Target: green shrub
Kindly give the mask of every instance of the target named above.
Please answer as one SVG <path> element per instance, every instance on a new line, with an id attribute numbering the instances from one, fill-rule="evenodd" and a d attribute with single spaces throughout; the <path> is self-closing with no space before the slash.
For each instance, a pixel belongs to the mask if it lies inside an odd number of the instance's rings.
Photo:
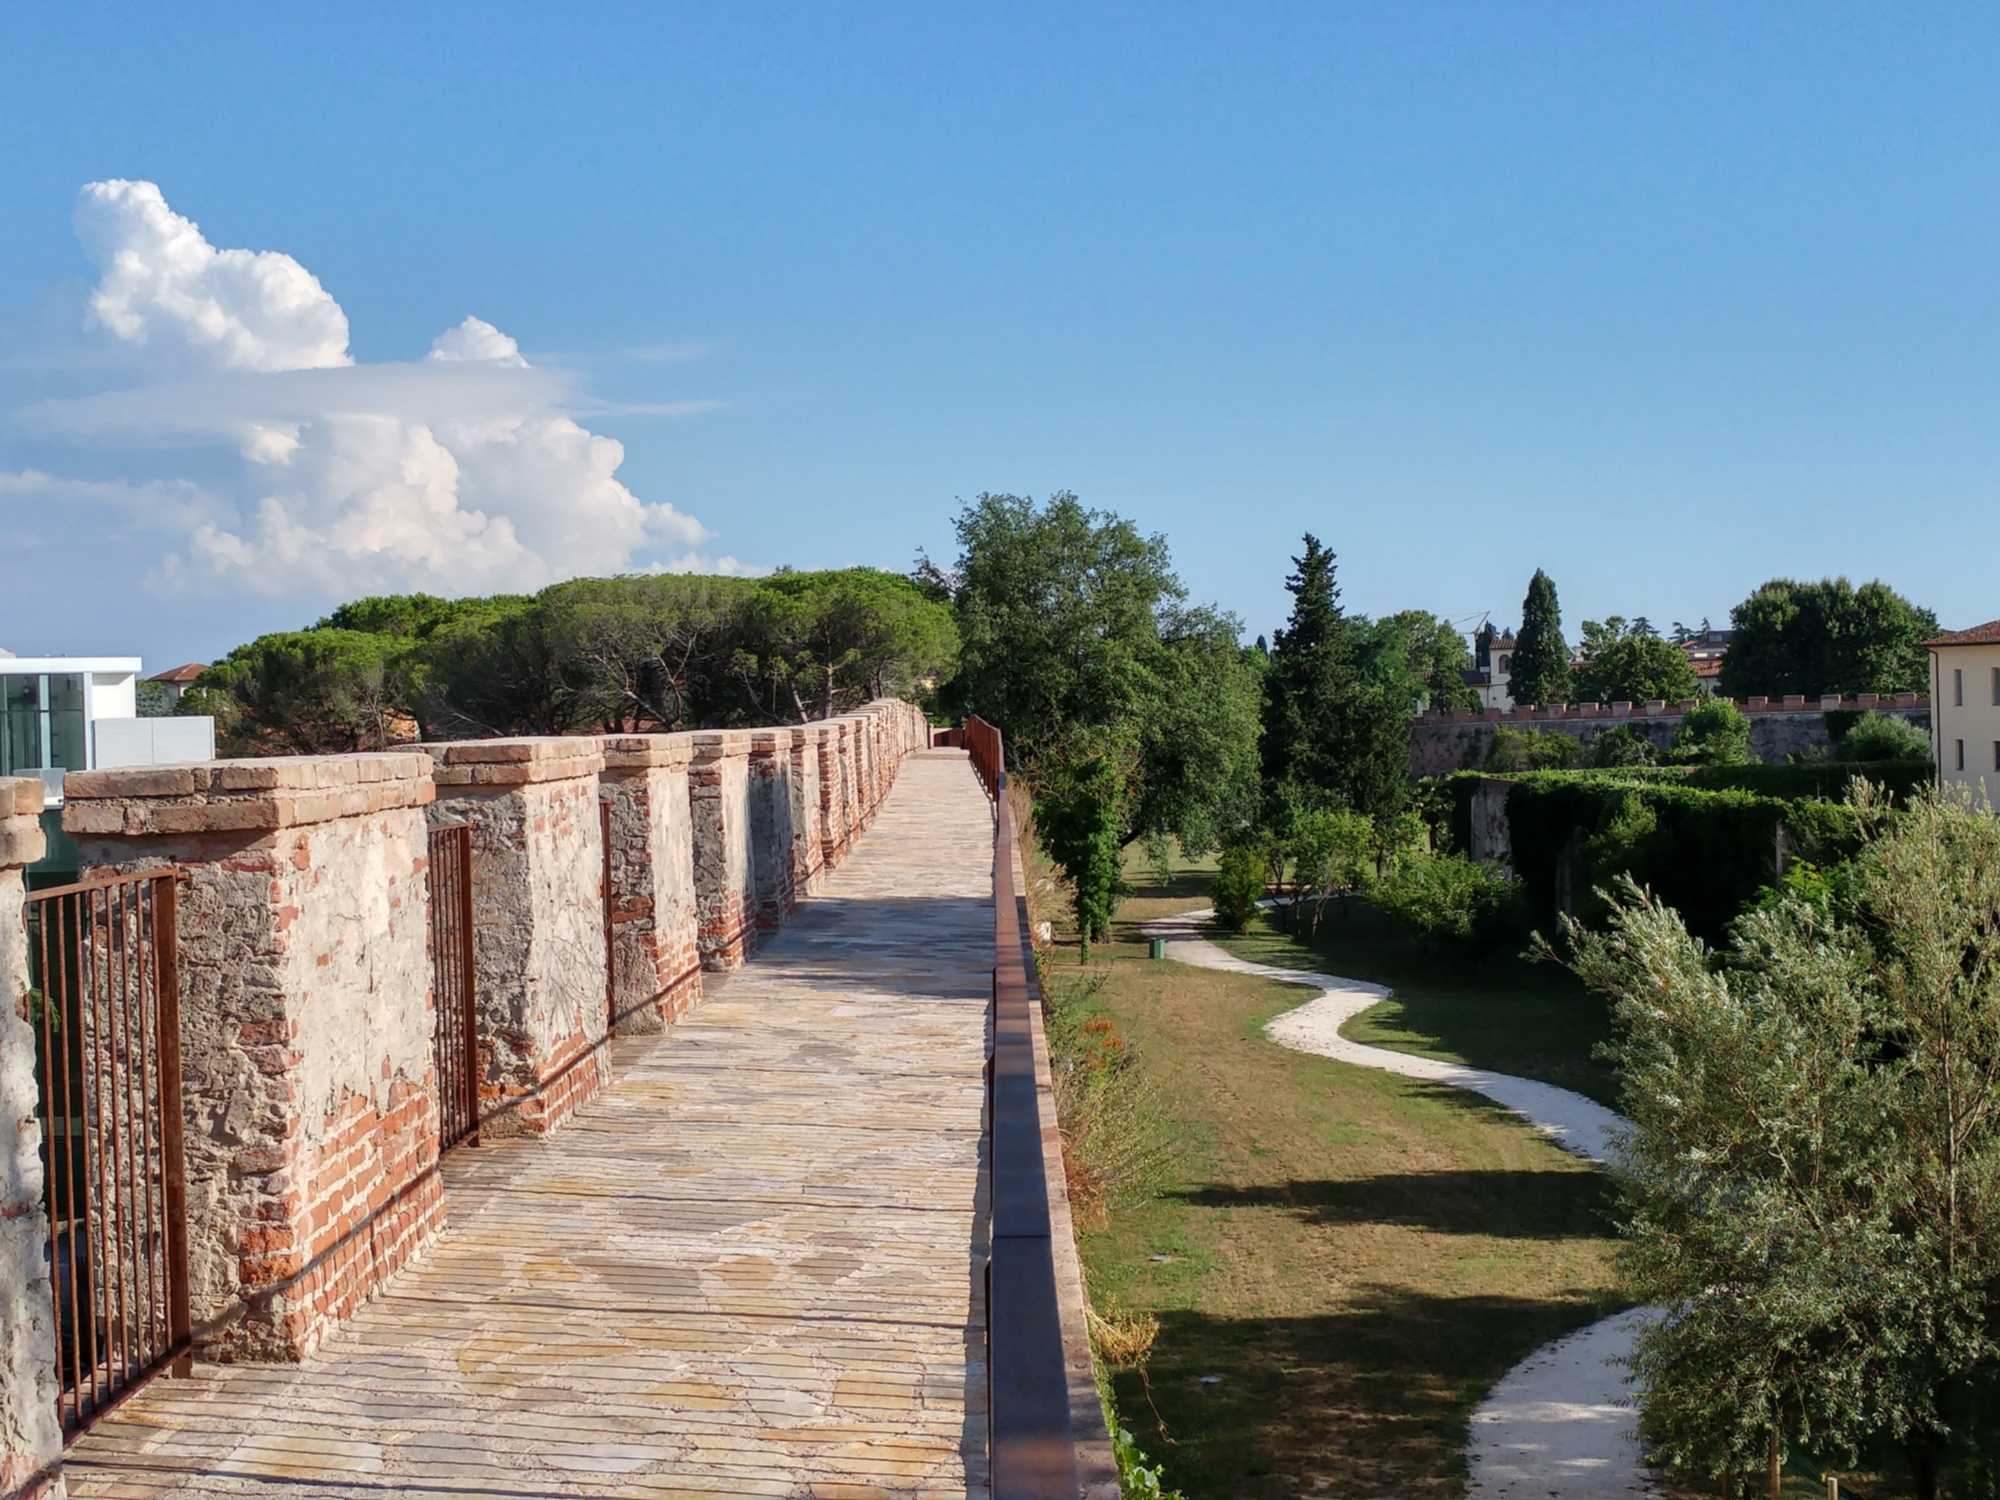
<path id="1" fill-rule="evenodd" d="M 1858 816 L 1844 803 L 1805 799 L 1785 800 L 1738 789 L 1708 789 L 1688 784 L 1691 778 L 1602 772 L 1544 772 L 1519 778 L 1509 794 L 1507 811 L 1513 862 L 1537 924 L 1550 928 L 1564 909 L 1590 923 L 1605 914 L 1598 892 L 1625 873 L 1682 912 L 1691 931 L 1717 941 L 1740 910 L 1774 879 L 1781 823 L 1792 853 L 1825 863 L 1844 858 L 1861 843 Z M 1797 768 L 1745 768 L 1780 772 Z"/>
<path id="2" fill-rule="evenodd" d="M 1370 890 L 1370 900 L 1427 948 L 1433 943 L 1447 943 L 1474 953 L 1489 952 L 1517 934 L 1523 926 L 1515 884 L 1497 869 L 1461 854 L 1404 858 Z"/>
<path id="3" fill-rule="evenodd" d="M 1749 745 L 1750 726 L 1748 720 L 1730 699 L 1708 698 L 1691 708 L 1673 735 L 1669 751 L 1674 759 L 1683 763 L 1709 765 L 1746 763 L 1752 760 Z"/>
<path id="4" fill-rule="evenodd" d="M 1212 887 L 1212 899 L 1216 920 L 1230 930 L 1240 933 L 1247 932 L 1266 885 L 1267 853 L 1261 842 L 1247 841 L 1230 846 L 1222 853 Z"/>
<path id="5" fill-rule="evenodd" d="M 1061 867 L 1069 884 L 1083 962 L 1088 962 L 1092 942 L 1109 936 L 1110 921 L 1122 879 L 1122 848 L 1118 819 L 1123 780 L 1110 756 L 1099 755 L 1076 764 L 1052 766 L 1034 801 L 1034 821 L 1037 835 L 1045 851 Z"/>
<path id="6" fill-rule="evenodd" d="M 1490 773 L 1517 773 L 1541 769 L 1569 767 L 1578 764 L 1582 751 L 1581 742 L 1570 735 L 1532 728 L 1524 729 L 1503 725 L 1496 729 L 1484 762 L 1484 768 Z"/>
<path id="7" fill-rule="evenodd" d="M 1921 763 L 1892 761 L 1865 763 L 1822 760 L 1810 763 L 1782 765 L 1751 764 L 1690 767 L 1679 773 L 1687 785 L 1709 790 L 1740 790 L 1789 801 L 1822 797 L 1837 802 L 1844 800 L 1853 781 L 1863 775 L 1902 802 L 1935 779 L 1928 759 Z"/>
<path id="8" fill-rule="evenodd" d="M 1626 724 L 1620 724 L 1599 733 L 1591 741 L 1585 758 L 1589 767 L 1599 769 L 1650 766 L 1657 764 L 1659 757 L 1657 746 Z"/>
<path id="9" fill-rule="evenodd" d="M 1837 760 L 1855 762 L 1917 762 L 1929 767 L 1932 756 L 1931 737 L 1907 720 L 1899 717 L 1870 712 L 1861 716 L 1833 745 Z"/>

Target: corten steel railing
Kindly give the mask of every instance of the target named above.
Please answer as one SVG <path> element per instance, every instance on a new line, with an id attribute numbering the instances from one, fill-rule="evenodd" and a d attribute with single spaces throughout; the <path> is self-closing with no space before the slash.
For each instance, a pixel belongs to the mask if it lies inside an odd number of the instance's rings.
<path id="1" fill-rule="evenodd" d="M 974 770 L 990 798 L 999 800 L 998 788 L 1004 775 L 1004 756 L 1000 730 L 977 716 L 969 717 L 963 731 L 963 741 Z"/>
<path id="2" fill-rule="evenodd" d="M 992 1053 L 988 1065 L 992 1249 L 986 1272 L 990 1475 L 993 1500 L 1076 1500 L 1078 1484 L 1056 1276 L 1033 1043 L 1034 1009 L 1039 1001 L 1024 898 L 1015 881 L 1015 824 L 1009 799 L 1000 731 L 973 717 L 964 730 L 970 760 L 994 803 L 995 966 L 993 973 Z"/>
<path id="3" fill-rule="evenodd" d="M 431 952 L 436 1023 L 434 1042 L 440 1113 L 440 1153 L 462 1144 L 478 1145 L 478 1031 L 476 1005 L 470 823 L 434 826 L 428 831 L 428 880 Z"/>
<path id="4" fill-rule="evenodd" d="M 30 1021 L 34 1033 L 59 1389 L 58 1413 L 66 1438 L 79 1434 L 147 1378 L 170 1366 L 186 1375 L 191 1359 L 177 946 L 177 876 L 172 870 L 98 878 L 28 894 L 26 910 L 30 955 Z"/>
<path id="5" fill-rule="evenodd" d="M 602 849 L 601 898 L 606 970 L 607 1036 L 615 1034 L 618 1019 L 616 968 L 614 946 L 614 899 L 612 877 L 612 804 L 608 801 L 599 801 Z"/>

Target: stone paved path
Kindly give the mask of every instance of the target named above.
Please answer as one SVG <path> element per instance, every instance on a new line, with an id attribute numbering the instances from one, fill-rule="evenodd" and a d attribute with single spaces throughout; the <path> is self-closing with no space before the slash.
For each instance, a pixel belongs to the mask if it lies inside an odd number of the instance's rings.
<path id="1" fill-rule="evenodd" d="M 618 1043 L 614 1086 L 552 1140 L 463 1150 L 446 1163 L 451 1225 L 441 1242 L 303 1367 L 199 1367 L 192 1381 L 156 1380 L 69 1452 L 71 1496 L 732 1496 L 823 1497 L 984 1495 L 984 1377 L 974 1268 L 984 1263 L 980 1122 L 992 945 L 990 814 L 962 752 L 927 752 L 910 759 L 874 828 L 786 929 L 664 1036 Z"/>

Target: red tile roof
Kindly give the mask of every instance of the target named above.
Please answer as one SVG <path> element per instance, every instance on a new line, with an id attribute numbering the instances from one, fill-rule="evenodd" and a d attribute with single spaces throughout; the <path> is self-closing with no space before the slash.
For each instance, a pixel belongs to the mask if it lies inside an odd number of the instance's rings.
<path id="1" fill-rule="evenodd" d="M 206 665 L 196 662 L 186 664 L 155 675 L 148 680 L 166 683 L 190 683 L 206 669 Z"/>
<path id="2" fill-rule="evenodd" d="M 1922 643 L 1928 647 L 1936 647 L 1966 645 L 2000 644 L 2000 619 L 1964 630 L 1945 634 Z"/>

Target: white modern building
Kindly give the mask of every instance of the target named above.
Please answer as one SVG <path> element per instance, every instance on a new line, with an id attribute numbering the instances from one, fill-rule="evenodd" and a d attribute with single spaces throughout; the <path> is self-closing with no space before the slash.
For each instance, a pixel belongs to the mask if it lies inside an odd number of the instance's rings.
<path id="1" fill-rule="evenodd" d="M 65 772 L 121 766 L 181 763 L 214 759 L 214 720 L 208 716 L 139 717 L 136 687 L 142 659 L 134 657 L 19 657 L 0 650 L 0 777 L 36 776 L 45 784 L 43 825 L 49 834 L 49 857 L 42 864 L 56 870 L 74 865 L 74 851 L 58 823 Z"/>

